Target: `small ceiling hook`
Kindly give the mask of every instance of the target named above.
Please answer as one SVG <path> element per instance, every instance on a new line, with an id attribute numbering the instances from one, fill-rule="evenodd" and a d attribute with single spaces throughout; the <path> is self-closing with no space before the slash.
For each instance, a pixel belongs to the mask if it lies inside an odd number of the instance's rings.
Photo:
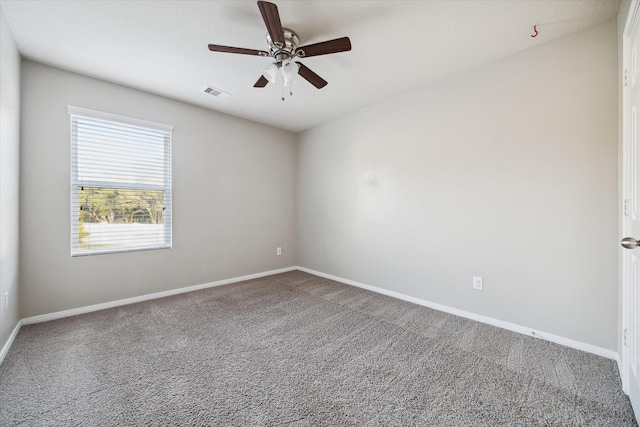
<path id="1" fill-rule="evenodd" d="M 537 25 L 534 25 L 534 34 L 531 35 L 532 38 L 535 38 L 538 34 Z"/>

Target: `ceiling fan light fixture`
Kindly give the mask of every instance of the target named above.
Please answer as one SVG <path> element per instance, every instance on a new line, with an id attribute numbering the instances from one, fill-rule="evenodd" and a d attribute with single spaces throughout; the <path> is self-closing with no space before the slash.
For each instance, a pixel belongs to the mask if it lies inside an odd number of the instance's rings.
<path id="1" fill-rule="evenodd" d="M 290 80 L 295 78 L 298 74 L 299 67 L 295 62 L 288 60 L 290 61 L 283 62 L 281 69 L 282 75 L 283 75 L 285 79 L 289 79 Z"/>
<path id="2" fill-rule="evenodd" d="M 289 61 L 283 63 L 281 68 L 281 72 L 283 76 L 284 80 L 284 86 L 288 87 L 294 83 L 298 81 L 298 76 L 299 66 L 294 62 L 289 60 Z"/>
<path id="3" fill-rule="evenodd" d="M 286 87 L 290 87 L 292 84 L 297 82 L 299 80 L 296 78 L 286 78 L 285 76 L 284 81 L 284 86 Z"/>
<path id="4" fill-rule="evenodd" d="M 270 83 L 274 83 L 276 80 L 277 75 L 279 69 L 277 64 L 273 63 L 272 62 L 266 69 L 262 70 L 262 74 Z"/>

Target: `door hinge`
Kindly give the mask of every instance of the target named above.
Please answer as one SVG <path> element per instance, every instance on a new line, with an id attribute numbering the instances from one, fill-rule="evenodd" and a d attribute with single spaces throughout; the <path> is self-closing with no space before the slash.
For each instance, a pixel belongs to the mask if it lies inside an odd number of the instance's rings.
<path id="1" fill-rule="evenodd" d="M 626 217 L 630 216 L 629 213 L 629 199 L 625 199 L 623 203 L 623 215 Z"/>
<path id="2" fill-rule="evenodd" d="M 628 69 L 625 69 L 623 73 L 623 85 L 624 87 L 628 87 L 629 86 L 628 75 Z"/>
<path id="3" fill-rule="evenodd" d="M 623 344 L 626 348 L 628 346 L 627 339 L 627 335 L 628 329 L 624 329 L 623 332 Z"/>

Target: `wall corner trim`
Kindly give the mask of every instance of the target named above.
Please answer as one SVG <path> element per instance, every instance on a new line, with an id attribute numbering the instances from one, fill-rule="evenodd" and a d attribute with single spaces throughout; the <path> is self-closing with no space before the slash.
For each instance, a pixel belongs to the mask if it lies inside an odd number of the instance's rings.
<path id="1" fill-rule="evenodd" d="M 16 325 L 9 337 L 0 351 L 0 365 L 2 364 L 12 345 L 14 341 L 17 336 L 20 329 L 22 325 L 22 321 L 20 319 Z"/>
<path id="2" fill-rule="evenodd" d="M 346 279 L 317 271 L 303 267 L 297 267 L 298 270 L 321 277 L 368 290 L 381 294 L 410 302 L 444 312 L 484 323 L 504 329 L 552 342 L 562 345 L 617 361 L 619 360 L 619 354 L 615 351 L 548 333 L 535 330 L 524 326 L 469 312 L 396 292 Z"/>

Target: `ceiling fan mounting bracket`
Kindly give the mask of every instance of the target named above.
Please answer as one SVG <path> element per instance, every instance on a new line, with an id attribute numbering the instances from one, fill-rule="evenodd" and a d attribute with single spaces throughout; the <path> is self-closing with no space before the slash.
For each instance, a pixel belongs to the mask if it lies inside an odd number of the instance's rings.
<path id="1" fill-rule="evenodd" d="M 266 37 L 269 48 L 270 56 L 274 58 L 278 63 L 282 63 L 283 61 L 290 60 L 297 54 L 296 50 L 299 40 L 298 36 L 290 29 L 283 28 L 285 44 L 273 42 L 269 34 Z"/>

